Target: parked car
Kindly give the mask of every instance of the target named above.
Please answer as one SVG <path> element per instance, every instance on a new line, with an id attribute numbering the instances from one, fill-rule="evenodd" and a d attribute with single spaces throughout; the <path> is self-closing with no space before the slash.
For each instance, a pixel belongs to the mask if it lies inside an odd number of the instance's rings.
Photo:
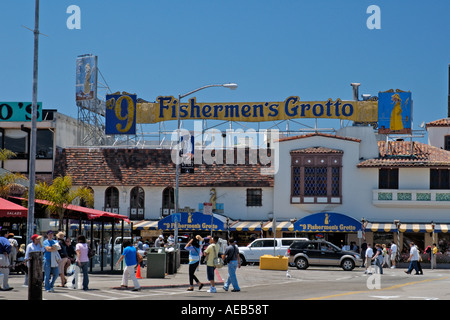
<path id="1" fill-rule="evenodd" d="M 241 265 L 245 266 L 248 263 L 259 263 L 260 257 L 264 255 L 274 255 L 274 238 L 261 238 L 255 240 L 245 247 L 239 247 L 239 252 L 241 261 Z M 306 238 L 275 238 L 275 254 L 276 256 L 280 255 L 285 256 L 287 255 L 287 250 L 291 244 L 295 241 L 302 240 L 309 240 Z"/>
<path id="2" fill-rule="evenodd" d="M 362 265 L 362 260 L 359 254 L 353 251 L 346 251 L 341 249 L 329 242 L 322 240 L 309 240 L 305 241 L 294 241 L 288 249 L 289 261 L 290 263 L 295 265 L 299 269 L 307 269 L 310 265 L 331 266 L 340 266 L 346 271 L 351 271 L 358 265 Z"/>

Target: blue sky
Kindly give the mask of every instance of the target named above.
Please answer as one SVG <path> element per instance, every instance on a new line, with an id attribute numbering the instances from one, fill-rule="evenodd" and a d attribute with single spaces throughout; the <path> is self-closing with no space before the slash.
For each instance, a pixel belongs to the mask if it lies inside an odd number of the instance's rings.
<path id="1" fill-rule="evenodd" d="M 286 0 L 279 1 L 269 0 L 126 0 L 40 0 L 40 31 L 48 36 L 40 36 L 39 61 L 39 87 L 38 100 L 43 102 L 44 108 L 54 109 L 76 118 L 77 112 L 75 101 L 75 62 L 78 55 L 89 53 L 98 55 L 99 67 L 112 91 L 128 91 L 152 102 L 159 95 L 178 95 L 207 84 L 234 82 L 240 86 L 236 91 L 219 88 L 208 89 L 195 94 L 198 102 L 228 102 L 281 101 L 294 94 L 303 100 L 352 99 L 351 81 L 361 83 L 360 92 L 375 95 L 380 91 L 395 88 L 412 91 L 414 129 L 418 129 L 420 123 L 447 117 L 448 67 L 450 60 L 449 24 L 450 0 L 438 0 L 430 2 L 414 0 L 318 0 L 314 1 Z M 34 27 L 34 0 L 7 1 L 1 0 L 0 8 L 0 101 L 32 101 L 33 33 L 21 26 Z M 69 15 L 66 11 L 69 5 L 78 5 L 81 10 L 81 30 L 70 30 L 65 26 Z M 381 30 L 369 30 L 365 23 L 370 16 L 366 11 L 370 5 L 378 5 L 381 10 Z M 334 126 L 331 120 L 320 120 L 320 127 Z M 106 92 L 99 90 L 102 99 Z"/>

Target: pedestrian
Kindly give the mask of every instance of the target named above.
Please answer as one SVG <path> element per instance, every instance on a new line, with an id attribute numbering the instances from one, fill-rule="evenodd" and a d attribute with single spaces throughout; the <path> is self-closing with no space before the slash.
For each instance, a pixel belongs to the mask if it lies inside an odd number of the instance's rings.
<path id="1" fill-rule="evenodd" d="M 24 262 L 26 265 L 27 273 L 26 271 L 24 286 L 28 286 L 28 275 L 30 270 L 30 266 L 29 262 L 30 258 L 30 253 L 34 252 L 38 252 L 43 253 L 46 251 L 41 243 L 42 236 L 38 235 L 39 234 L 34 234 L 31 238 L 31 242 L 27 245 L 25 253 Z"/>
<path id="2" fill-rule="evenodd" d="M 200 244 L 197 238 L 193 238 L 186 244 L 185 249 L 189 251 L 189 279 L 190 287 L 186 290 L 189 291 L 193 291 L 193 287 L 194 281 L 198 284 L 199 288 L 197 289 L 201 290 L 204 285 L 198 279 L 195 275 L 195 272 L 198 268 L 200 261 L 200 255 L 201 253 Z"/>
<path id="3" fill-rule="evenodd" d="M 433 243 L 433 247 L 431 251 L 431 260 L 430 258 L 431 265 L 431 269 L 435 269 L 436 267 L 437 254 L 438 250 L 436 244 L 437 243 Z"/>
<path id="4" fill-rule="evenodd" d="M 11 244 L 7 238 L 5 237 L 9 234 L 7 229 L 1 229 L 0 232 L 0 275 L 3 275 L 3 279 L 2 284 L 1 291 L 8 291 L 14 289 L 8 285 L 9 278 L 10 266 L 9 255 L 11 251 Z"/>
<path id="5" fill-rule="evenodd" d="M 367 244 L 365 241 L 361 246 L 361 253 L 362 263 L 361 267 L 365 267 L 365 260 L 366 260 L 365 256 L 367 248 Z"/>
<path id="6" fill-rule="evenodd" d="M 9 255 L 10 265 L 14 270 L 16 263 L 17 255 L 19 247 L 18 243 L 16 239 L 14 239 L 14 233 L 9 233 L 8 238 L 9 243 L 10 241 L 11 247 L 11 252 Z"/>
<path id="7" fill-rule="evenodd" d="M 164 239 L 163 235 L 158 235 L 160 236 L 156 239 L 155 243 L 155 247 L 160 248 L 160 247 L 164 247 Z"/>
<path id="8" fill-rule="evenodd" d="M 375 260 L 375 264 L 377 267 L 377 272 L 378 270 L 380 274 L 383 274 L 383 265 L 382 267 L 383 261 L 383 255 L 382 246 L 379 244 L 375 244 L 376 252 L 372 259 L 374 262 Z"/>
<path id="9" fill-rule="evenodd" d="M 68 236 L 65 240 L 67 250 L 68 260 L 67 264 L 66 265 L 65 273 L 67 273 L 69 269 L 75 270 L 75 266 L 72 268 L 70 268 L 74 263 L 75 265 L 76 259 L 76 253 L 75 248 L 72 243 L 71 239 Z M 73 270 L 72 272 L 69 272 L 71 276 L 73 274 Z M 73 279 L 72 283 L 74 283 L 74 280 L 76 279 Z"/>
<path id="10" fill-rule="evenodd" d="M 410 245 L 410 255 L 408 259 L 409 262 L 410 260 L 410 264 L 408 270 L 404 272 L 410 275 L 413 268 L 414 268 L 416 272 L 415 275 L 419 275 L 420 274 L 418 266 L 419 254 L 414 242 L 411 242 Z"/>
<path id="11" fill-rule="evenodd" d="M 372 250 L 370 243 L 366 244 L 367 248 L 365 252 L 365 274 L 372 274 L 372 266 L 371 268 L 373 253 L 373 248 Z"/>
<path id="12" fill-rule="evenodd" d="M 132 244 L 130 240 L 124 240 L 123 245 L 124 249 L 122 254 L 116 264 L 116 268 L 124 259 L 126 267 L 124 268 L 122 280 L 121 284 L 121 288 L 128 289 L 128 278 L 132 279 L 134 286 L 133 291 L 140 291 L 140 285 L 136 277 L 134 268 L 137 264 L 137 253 L 136 249 Z"/>
<path id="13" fill-rule="evenodd" d="M 392 269 L 396 268 L 396 261 L 397 257 L 398 247 L 393 240 L 391 243 L 390 249 L 390 253 L 391 267 Z"/>
<path id="14" fill-rule="evenodd" d="M 241 267 L 240 261 L 239 250 L 234 239 L 230 237 L 229 242 L 229 246 L 226 247 L 224 255 L 222 256 L 223 260 L 227 263 L 228 271 L 228 277 L 223 287 L 225 291 L 228 291 L 230 285 L 234 286 L 231 292 L 239 292 L 240 290 L 237 279 L 236 274 L 236 270 Z"/>
<path id="15" fill-rule="evenodd" d="M 423 275 L 423 271 L 421 267 L 421 263 L 420 262 L 422 261 L 422 257 L 419 249 L 417 245 L 414 246 L 416 247 L 419 257 L 419 258 L 417 262 L 417 265 L 419 272 L 420 275 Z"/>
<path id="16" fill-rule="evenodd" d="M 43 243 L 44 249 L 45 249 L 43 262 L 44 272 L 44 287 L 47 292 L 54 292 L 54 284 L 59 274 L 59 267 L 58 262 L 60 258 L 58 251 L 60 247 L 57 241 L 53 239 L 54 235 L 52 229 L 47 232 L 47 239 Z"/>
<path id="17" fill-rule="evenodd" d="M 383 260 L 382 265 L 383 267 L 386 266 L 389 268 L 390 268 L 390 259 L 388 250 L 386 244 L 382 244 L 382 248 Z"/>
<path id="18" fill-rule="evenodd" d="M 207 274 L 207 278 L 211 285 L 210 289 L 206 292 L 212 293 L 216 293 L 217 291 L 215 287 L 214 272 L 215 272 L 214 259 L 218 257 L 218 249 L 216 246 L 217 240 L 218 242 L 218 238 L 219 237 L 215 236 L 209 239 L 209 245 L 204 252 L 205 257 L 206 255 Z"/>
<path id="19" fill-rule="evenodd" d="M 67 280 L 65 277 L 65 272 L 67 261 L 68 261 L 67 246 L 65 242 L 65 233 L 61 231 L 56 234 L 56 238 L 61 249 L 58 252 L 61 258 L 59 262 L 59 275 L 61 280 L 61 284 L 57 287 L 65 287 Z"/>
<path id="20" fill-rule="evenodd" d="M 167 241 L 167 245 L 170 246 L 174 246 L 175 244 L 175 239 L 173 234 L 172 234 L 168 237 Z"/>
<path id="21" fill-rule="evenodd" d="M 85 291 L 89 290 L 88 285 L 89 287 L 89 278 L 88 274 L 89 258 L 88 256 L 89 248 L 87 244 L 86 239 L 84 235 L 79 235 L 77 239 L 77 243 L 75 248 L 76 254 L 76 264 L 79 270 L 75 274 L 75 284 L 74 289 L 78 288 L 78 273 L 79 272 L 82 272 L 83 276 L 82 288 Z"/>

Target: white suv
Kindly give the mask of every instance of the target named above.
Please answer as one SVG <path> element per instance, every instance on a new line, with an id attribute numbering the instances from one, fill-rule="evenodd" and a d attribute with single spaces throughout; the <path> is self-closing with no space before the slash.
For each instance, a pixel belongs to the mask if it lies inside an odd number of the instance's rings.
<path id="1" fill-rule="evenodd" d="M 251 243 L 245 247 L 239 247 L 239 252 L 241 261 L 241 265 L 245 266 L 248 263 L 252 263 L 256 262 L 259 263 L 261 256 L 266 255 L 274 255 L 274 238 L 261 238 L 255 240 Z M 276 243 L 275 250 L 275 256 L 281 255 L 283 256 L 287 256 L 287 250 L 291 244 L 295 241 L 302 240 L 309 240 L 306 238 L 275 238 Z"/>

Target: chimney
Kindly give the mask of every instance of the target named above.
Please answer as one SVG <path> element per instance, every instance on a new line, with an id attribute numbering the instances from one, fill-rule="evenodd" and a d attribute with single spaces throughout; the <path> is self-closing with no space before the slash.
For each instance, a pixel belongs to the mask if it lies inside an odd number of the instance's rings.
<path id="1" fill-rule="evenodd" d="M 353 99 L 354 101 L 358 101 L 359 99 L 358 100 L 359 94 L 359 89 L 360 83 L 351 83 L 351 85 L 353 88 Z"/>

